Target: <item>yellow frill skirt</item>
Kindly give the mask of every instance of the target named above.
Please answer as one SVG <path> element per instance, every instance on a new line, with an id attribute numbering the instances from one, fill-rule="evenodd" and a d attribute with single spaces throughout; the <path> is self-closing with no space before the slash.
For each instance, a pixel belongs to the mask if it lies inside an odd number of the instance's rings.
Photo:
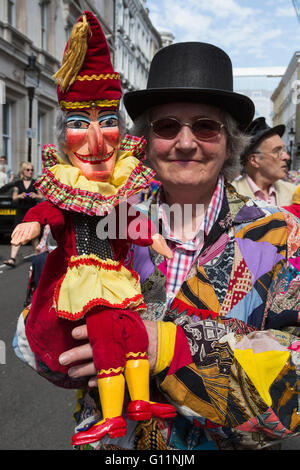
<path id="1" fill-rule="evenodd" d="M 54 306 L 58 316 L 64 318 L 75 321 L 85 316 L 87 312 L 97 305 L 110 308 L 125 309 L 142 312 L 146 309 L 140 287 L 139 276 L 135 271 L 127 269 L 121 262 L 107 259 L 105 260 L 99 258 L 95 255 L 83 255 L 81 256 L 72 256 L 69 261 L 67 272 L 60 280 L 55 288 L 54 299 Z"/>

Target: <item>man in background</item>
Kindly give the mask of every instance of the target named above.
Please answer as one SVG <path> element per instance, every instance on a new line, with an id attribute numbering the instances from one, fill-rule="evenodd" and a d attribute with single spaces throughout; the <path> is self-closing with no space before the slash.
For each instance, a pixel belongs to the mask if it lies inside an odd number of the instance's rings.
<path id="1" fill-rule="evenodd" d="M 239 194 L 250 197 L 263 200 L 273 205 L 281 206 L 291 204 L 292 196 L 296 189 L 296 186 L 284 180 L 287 175 L 290 157 L 286 151 L 282 137 L 285 131 L 285 125 L 279 125 L 272 128 L 267 125 L 264 117 L 259 117 L 252 122 L 247 130 L 250 138 L 250 142 L 241 158 L 241 163 L 244 170 L 242 176 L 232 183 Z"/>

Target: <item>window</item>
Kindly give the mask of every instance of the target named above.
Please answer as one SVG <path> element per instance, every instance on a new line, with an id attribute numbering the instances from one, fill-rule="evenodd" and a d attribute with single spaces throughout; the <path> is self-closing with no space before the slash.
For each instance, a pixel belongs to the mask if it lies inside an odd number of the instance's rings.
<path id="1" fill-rule="evenodd" d="M 10 25 L 15 26 L 16 26 L 16 9 L 15 0 L 7 0 L 7 20 Z"/>
<path id="2" fill-rule="evenodd" d="M 41 48 L 47 50 L 47 15 L 48 3 L 47 3 L 44 1 L 43 0 L 40 4 L 41 18 Z"/>
<path id="3" fill-rule="evenodd" d="M 12 132 L 11 127 L 11 103 L 5 103 L 7 104 L 3 104 L 3 127 L 2 131 L 3 137 L 3 154 L 6 155 L 8 164 L 10 167 L 11 161 L 11 136 Z"/>

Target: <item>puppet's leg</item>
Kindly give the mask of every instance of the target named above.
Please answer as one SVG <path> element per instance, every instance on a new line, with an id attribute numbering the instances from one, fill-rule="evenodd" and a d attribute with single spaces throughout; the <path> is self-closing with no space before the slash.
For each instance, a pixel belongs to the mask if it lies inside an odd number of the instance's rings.
<path id="1" fill-rule="evenodd" d="M 118 312 L 111 309 L 101 310 L 101 307 L 95 307 L 86 317 L 89 339 L 92 345 L 94 361 L 95 365 L 98 370 L 98 387 L 103 417 L 101 421 L 95 421 L 91 423 L 85 428 L 80 429 L 72 438 L 72 445 L 79 445 L 98 441 L 108 434 L 110 438 L 120 437 L 126 434 L 126 422 L 122 416 L 125 382 L 123 372 L 125 361 L 125 354 L 122 346 L 122 326 L 119 317 Z M 116 341 L 119 336 L 121 341 Z"/>
<path id="2" fill-rule="evenodd" d="M 133 420 L 147 420 L 152 417 L 169 418 L 176 416 L 176 409 L 171 405 L 163 403 L 150 402 L 150 389 L 149 385 L 150 379 L 150 371 L 149 362 L 147 358 L 148 336 L 144 325 L 138 313 L 127 310 L 122 315 L 124 323 L 124 337 L 126 341 L 127 360 L 124 373 L 131 400 L 127 410 L 129 418 Z"/>
<path id="3" fill-rule="evenodd" d="M 127 410 L 129 419 L 138 421 L 151 419 L 151 417 L 168 418 L 176 417 L 176 410 L 172 405 L 164 403 L 159 403 L 150 401 L 149 390 L 149 377 L 150 373 L 148 360 L 141 360 L 128 360 L 125 367 L 125 377 L 131 400 Z"/>

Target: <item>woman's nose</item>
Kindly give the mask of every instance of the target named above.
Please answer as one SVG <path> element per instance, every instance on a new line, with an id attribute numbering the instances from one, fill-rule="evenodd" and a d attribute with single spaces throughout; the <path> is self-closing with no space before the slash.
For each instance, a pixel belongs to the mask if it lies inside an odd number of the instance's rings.
<path id="1" fill-rule="evenodd" d="M 196 148 L 197 146 L 196 140 L 191 128 L 187 125 L 182 125 L 182 126 L 177 136 L 176 147 L 178 149 L 186 153 Z"/>
<path id="2" fill-rule="evenodd" d="M 88 129 L 87 136 L 89 151 L 90 155 L 98 155 L 98 156 L 103 154 L 105 150 L 105 146 L 102 131 L 100 127 L 98 122 L 91 122 Z"/>

